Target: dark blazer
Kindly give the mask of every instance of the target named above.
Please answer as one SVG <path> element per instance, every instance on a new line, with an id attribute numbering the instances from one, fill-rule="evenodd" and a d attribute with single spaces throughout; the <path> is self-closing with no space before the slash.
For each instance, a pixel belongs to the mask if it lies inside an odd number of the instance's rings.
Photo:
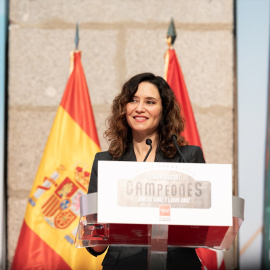
<path id="1" fill-rule="evenodd" d="M 103 270 L 119 270 L 124 269 L 135 270 L 139 269 L 142 270 L 147 269 L 147 248 L 141 247 L 116 247 L 110 246 L 103 262 Z M 181 266 L 184 269 L 201 269 L 201 264 L 196 254 L 195 248 L 169 248 L 168 252 L 167 265 L 167 270 L 182 269 Z M 88 192 L 89 193 L 97 192 L 98 166 L 98 160 L 113 160 L 112 155 L 107 151 L 96 154 L 93 164 L 92 169 Z M 201 148 L 197 146 L 182 146 L 181 151 L 187 163 L 205 163 Z M 162 151 L 158 148 L 156 152 L 155 162 L 183 162 L 183 161 L 178 153 L 172 158 L 166 158 Z M 136 161 L 136 158 L 132 144 L 129 148 L 118 161 Z M 86 248 L 95 257 L 103 253 L 95 253 L 91 248 Z"/>

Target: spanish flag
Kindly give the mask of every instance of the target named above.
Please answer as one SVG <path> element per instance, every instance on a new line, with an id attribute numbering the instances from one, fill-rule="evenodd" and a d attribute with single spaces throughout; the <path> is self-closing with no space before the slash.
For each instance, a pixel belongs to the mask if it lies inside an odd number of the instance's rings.
<path id="1" fill-rule="evenodd" d="M 181 135 L 188 141 L 190 145 L 196 145 L 201 147 L 201 143 L 197 127 L 189 97 L 183 74 L 177 56 L 173 47 L 172 46 L 176 38 L 176 34 L 173 19 L 171 21 L 167 34 L 167 42 L 169 47 L 165 54 L 164 75 L 165 79 L 172 89 L 174 93 L 177 100 L 181 106 L 182 111 L 182 115 L 186 122 L 186 126 L 184 131 Z M 208 249 L 204 248 L 197 248 L 196 252 L 202 264 L 202 269 L 207 270 L 226 270 L 223 251 L 213 250 Z"/>
<path id="2" fill-rule="evenodd" d="M 174 49 L 169 47 L 165 55 L 165 76 L 169 85 L 172 89 L 174 93 L 176 98 L 181 106 L 182 110 L 182 114 L 185 119 L 186 123 L 186 128 L 182 134 L 189 143 L 191 145 L 196 145 L 201 147 L 200 139 L 192 109 L 187 90 L 183 74 Z M 197 248 L 196 252 L 203 266 L 202 270 L 203 269 L 208 270 L 225 270 L 225 263 L 223 253 L 223 251 L 211 250 L 203 248 Z"/>
<path id="3" fill-rule="evenodd" d="M 97 258 L 92 256 L 84 249 L 75 248 L 74 244 L 80 213 L 80 196 L 87 192 L 91 169 L 95 154 L 100 151 L 99 143 L 87 85 L 81 61 L 81 54 L 78 50 L 73 52 L 74 66 L 70 76 L 61 102 L 56 115 L 32 189 L 28 200 L 26 212 L 11 269 L 59 269 L 101 269 L 102 255 Z"/>
<path id="4" fill-rule="evenodd" d="M 201 143 L 193 112 L 188 93 L 183 74 L 174 49 L 173 48 L 169 48 L 166 53 L 165 57 L 165 77 L 168 83 L 172 89 L 179 104 L 181 104 L 182 114 L 186 122 L 186 127 L 182 134 L 186 139 L 190 145 L 196 145 L 201 147 Z"/>

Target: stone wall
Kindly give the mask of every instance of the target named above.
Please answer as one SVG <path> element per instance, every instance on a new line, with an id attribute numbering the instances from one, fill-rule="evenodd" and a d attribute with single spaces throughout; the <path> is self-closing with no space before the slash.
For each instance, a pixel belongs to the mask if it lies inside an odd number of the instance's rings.
<path id="1" fill-rule="evenodd" d="M 69 76 L 69 55 L 74 48 L 75 24 L 79 21 L 80 33 L 79 48 L 82 52 L 82 61 L 87 81 L 102 150 L 107 150 L 107 143 L 102 136 L 105 129 L 105 120 L 108 115 L 113 97 L 119 92 L 122 84 L 129 78 L 138 73 L 148 71 L 163 76 L 164 54 L 167 48 L 165 38 L 171 17 L 173 17 L 178 35 L 174 46 L 185 77 L 206 160 L 209 163 L 234 163 L 234 58 L 233 35 L 233 0 L 124 0 L 70 0 L 66 1 L 40 0 L 10 0 L 9 53 L 9 92 L 8 161 L 8 258 L 9 266 L 12 261 L 25 212 L 27 199 L 33 183 L 54 118 Z M 236 261 L 232 251 L 227 253 L 226 263 L 231 270 Z"/>

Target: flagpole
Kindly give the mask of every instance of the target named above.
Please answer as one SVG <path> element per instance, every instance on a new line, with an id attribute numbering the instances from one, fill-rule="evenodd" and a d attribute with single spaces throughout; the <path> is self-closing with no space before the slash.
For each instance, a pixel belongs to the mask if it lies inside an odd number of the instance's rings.
<path id="1" fill-rule="evenodd" d="M 70 53 L 70 63 L 69 74 L 71 74 L 73 70 L 74 66 L 74 54 L 75 52 L 79 52 L 78 48 L 79 44 L 79 25 L 77 20 L 76 24 L 75 37 L 74 42 L 75 40 L 75 50 Z"/>

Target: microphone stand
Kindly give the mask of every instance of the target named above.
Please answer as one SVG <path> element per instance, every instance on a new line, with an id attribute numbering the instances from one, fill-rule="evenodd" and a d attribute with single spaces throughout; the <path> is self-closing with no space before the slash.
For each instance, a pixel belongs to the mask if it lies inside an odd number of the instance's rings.
<path id="1" fill-rule="evenodd" d="M 149 152 L 148 150 L 146 157 L 145 155 L 145 157 L 143 161 L 144 163 L 146 161 L 152 149 L 152 140 L 151 139 L 147 139 L 146 142 L 146 144 L 150 146 Z"/>
<path id="2" fill-rule="evenodd" d="M 171 138 L 173 141 L 178 152 L 180 156 L 183 160 L 186 164 L 186 161 L 177 143 L 177 139 L 176 135 L 172 135 Z"/>

